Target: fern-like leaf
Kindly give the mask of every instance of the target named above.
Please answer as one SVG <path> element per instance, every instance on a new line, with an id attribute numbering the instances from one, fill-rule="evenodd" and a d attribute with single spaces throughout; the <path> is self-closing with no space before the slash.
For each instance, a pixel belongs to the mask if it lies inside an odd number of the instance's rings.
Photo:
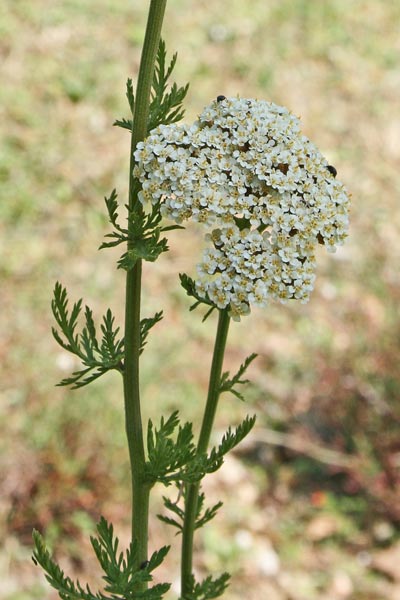
<path id="1" fill-rule="evenodd" d="M 158 519 L 167 524 L 173 526 L 178 529 L 177 534 L 181 533 L 183 529 L 183 525 L 184 513 L 183 509 L 178 506 L 178 502 L 173 502 L 167 497 L 163 496 L 163 500 L 165 508 L 175 514 L 175 518 L 170 517 L 160 514 L 157 515 Z"/>
<path id="2" fill-rule="evenodd" d="M 34 544 L 33 560 L 35 564 L 41 566 L 49 583 L 58 593 L 62 600 L 161 600 L 170 587 L 168 583 L 157 584 L 144 589 L 144 584 L 152 582 L 152 572 L 161 564 L 170 548 L 164 547 L 153 553 L 146 565 L 138 566 L 138 560 L 137 545 L 133 542 L 125 552 L 119 552 L 119 540 L 114 534 L 113 526 L 102 517 L 97 526 L 97 537 L 91 537 L 91 543 L 97 558 L 104 573 L 103 579 L 105 583 L 104 592 L 93 592 L 87 584 L 84 588 L 79 581 L 74 582 L 70 577 L 66 576 L 61 568 L 51 557 L 42 537 L 36 530 L 33 534 Z"/>
<path id="3" fill-rule="evenodd" d="M 229 427 L 217 448 L 213 448 L 209 458 L 210 462 L 215 461 L 223 460 L 223 457 L 236 446 L 246 437 L 253 427 L 257 418 L 253 415 L 252 417 L 248 416 L 233 430 Z"/>
<path id="4" fill-rule="evenodd" d="M 174 482 L 179 484 L 199 482 L 205 475 L 214 472 L 220 468 L 223 463 L 224 456 L 233 448 L 249 433 L 255 422 L 255 417 L 246 417 L 242 423 L 233 430 L 229 428 L 223 437 L 218 447 L 212 449 L 210 453 L 198 453 L 193 441 L 192 423 L 180 424 L 177 410 L 166 421 L 162 417 L 158 430 L 149 420 L 147 434 L 147 442 L 148 460 L 145 466 L 145 478 L 151 485 L 158 481 L 167 486 Z M 208 513 L 207 517 L 212 518 L 212 514 Z"/>
<path id="5" fill-rule="evenodd" d="M 192 311 L 202 304 L 203 304 L 209 307 L 206 313 L 202 319 L 203 322 L 209 317 L 213 310 L 217 308 L 207 295 L 204 297 L 199 294 L 196 289 L 196 285 L 194 279 L 190 278 L 186 273 L 180 273 L 179 276 L 181 284 L 185 291 L 188 296 L 193 298 L 196 300 L 189 310 Z"/>
<path id="6" fill-rule="evenodd" d="M 158 514 L 157 516 L 161 521 L 178 529 L 176 535 L 180 534 L 183 531 L 184 511 L 178 504 L 179 498 L 176 502 L 172 502 L 169 498 L 163 496 L 164 505 L 166 509 L 174 514 L 174 518 L 169 516 Z M 199 492 L 196 507 L 196 512 L 195 529 L 201 528 L 215 516 L 218 510 L 222 507 L 223 503 L 219 502 L 203 511 L 205 496 L 203 492 Z M 182 497 L 183 499 L 185 495 L 183 491 Z"/>
<path id="7" fill-rule="evenodd" d="M 180 598 L 179 600 L 211 600 L 222 595 L 228 586 L 228 582 L 230 578 L 229 574 L 225 572 L 219 577 L 215 579 L 209 576 L 200 582 L 196 582 L 193 576 L 191 577 L 190 586 L 190 591 Z"/>
<path id="8" fill-rule="evenodd" d="M 55 286 L 52 304 L 52 311 L 59 329 L 52 328 L 54 337 L 62 348 L 77 356 L 81 361 L 83 368 L 75 372 L 70 376 L 62 380 L 58 385 L 64 386 L 69 384 L 74 389 L 87 385 L 98 378 L 109 370 L 123 371 L 124 344 L 123 339 L 118 339 L 119 328 L 114 328 L 114 317 L 109 309 L 105 315 L 101 326 L 102 338 L 98 341 L 96 329 L 91 309 L 86 306 L 84 313 L 85 325 L 80 333 L 77 332 L 78 319 L 82 310 L 82 303 L 81 299 L 73 305 L 71 312 L 69 312 L 67 291 L 58 281 Z"/>
<path id="9" fill-rule="evenodd" d="M 243 396 L 235 387 L 237 385 L 242 385 L 247 383 L 250 381 L 247 379 L 241 379 L 249 366 L 258 355 L 255 353 L 251 353 L 240 366 L 236 374 L 231 378 L 229 378 L 230 373 L 228 371 L 223 373 L 221 378 L 220 385 L 220 393 L 226 392 L 230 392 L 238 398 L 243 401 L 245 400 Z"/>
<path id="10" fill-rule="evenodd" d="M 113 122 L 113 126 L 117 126 L 121 128 L 125 129 L 131 132 L 132 132 L 133 124 L 132 119 L 127 119 L 123 118 L 121 119 L 117 119 Z"/>
<path id="11" fill-rule="evenodd" d="M 173 83 L 168 91 L 169 80 L 175 66 L 178 54 L 174 54 L 168 66 L 166 63 L 166 48 L 164 40 L 161 39 L 159 45 L 157 54 L 152 86 L 147 129 L 148 133 L 160 124 L 168 124 L 180 121 L 184 115 L 183 102 L 188 92 L 189 84 L 179 88 L 176 83 Z M 127 85 L 127 96 L 130 108 L 131 114 L 134 115 L 135 101 L 133 90 L 132 80 L 128 78 Z M 132 132 L 133 128 L 133 124 L 132 119 L 123 118 L 115 120 L 114 125 Z"/>
<path id="12" fill-rule="evenodd" d="M 135 105 L 135 101 L 133 87 L 133 83 L 131 78 L 128 77 L 126 85 L 126 96 L 128 100 L 129 105 L 131 114 L 134 114 Z M 114 126 L 118 126 L 128 130 L 132 132 L 132 119 L 126 119 L 124 118 L 120 120 L 116 120 L 113 124 Z"/>
<path id="13" fill-rule="evenodd" d="M 88 585 L 85 590 L 79 581 L 74 582 L 71 578 L 65 575 L 63 570 L 59 566 L 51 557 L 49 552 L 46 547 L 43 539 L 39 532 L 34 529 L 33 533 L 34 549 L 32 558 L 35 565 L 40 565 L 45 572 L 45 576 L 50 585 L 57 591 L 62 600 L 112 600 L 112 599 L 100 593 L 94 594 Z"/>
<path id="14" fill-rule="evenodd" d="M 148 460 L 145 469 L 145 477 L 151 483 L 158 481 L 167 486 L 174 482 L 188 480 L 185 477 L 188 465 L 193 464 L 196 454 L 196 449 L 193 440 L 192 423 L 180 424 L 178 415 L 178 411 L 174 411 L 167 420 L 161 419 L 159 429 L 155 428 L 150 419 L 148 424 L 147 439 Z"/>
<path id="15" fill-rule="evenodd" d="M 114 247 L 120 244 L 128 241 L 128 229 L 121 227 L 118 221 L 118 209 L 117 194 L 115 189 L 113 189 L 109 197 L 105 197 L 105 202 L 108 214 L 109 221 L 115 230 L 110 233 L 105 235 L 106 238 L 109 238 L 113 241 L 105 242 L 100 245 L 99 249 Z"/>
<path id="16" fill-rule="evenodd" d="M 174 82 L 167 93 L 168 81 L 176 64 L 177 56 L 176 52 L 173 56 L 167 68 L 166 63 L 166 48 L 164 40 L 160 39 L 157 55 L 152 87 L 151 99 L 149 111 L 148 132 L 149 132 L 160 124 L 168 124 L 176 122 L 182 119 L 184 115 L 183 101 L 187 94 L 189 86 L 188 84 L 182 87 L 178 87 Z"/>
<path id="17" fill-rule="evenodd" d="M 135 101 L 133 89 L 133 83 L 131 78 L 127 78 L 126 89 L 126 94 L 130 108 L 132 114 L 134 113 L 135 107 Z"/>
<path id="18" fill-rule="evenodd" d="M 199 529 L 214 518 L 218 510 L 223 506 L 223 502 L 220 501 L 211 507 L 205 509 L 205 510 L 202 514 L 202 509 L 205 497 L 203 492 L 199 496 L 197 511 L 197 516 L 195 524 L 195 529 Z"/>

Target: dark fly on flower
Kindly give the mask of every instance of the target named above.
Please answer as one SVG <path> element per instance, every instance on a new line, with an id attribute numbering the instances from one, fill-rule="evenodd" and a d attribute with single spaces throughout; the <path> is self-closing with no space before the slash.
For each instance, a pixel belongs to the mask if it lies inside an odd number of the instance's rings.
<path id="1" fill-rule="evenodd" d="M 337 174 L 337 171 L 335 167 L 331 165 L 329 165 L 326 167 L 327 169 L 333 176 L 335 178 Z"/>
<path id="2" fill-rule="evenodd" d="M 220 102 L 226 99 L 227 98 L 223 95 L 218 95 L 217 98 L 217 102 Z"/>

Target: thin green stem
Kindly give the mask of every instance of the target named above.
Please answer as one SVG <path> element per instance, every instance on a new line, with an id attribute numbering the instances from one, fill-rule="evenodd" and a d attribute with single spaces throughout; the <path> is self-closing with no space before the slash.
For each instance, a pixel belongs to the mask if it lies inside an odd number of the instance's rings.
<path id="1" fill-rule="evenodd" d="M 146 137 L 147 133 L 150 99 L 150 95 L 153 78 L 155 62 L 160 39 L 161 31 L 165 10 L 167 0 L 151 0 L 150 5 L 144 42 L 139 70 L 135 99 L 135 108 L 133 118 L 133 129 L 131 138 L 130 173 L 130 182 L 129 205 L 132 208 L 136 206 L 140 209 L 140 204 L 137 199 L 137 183 L 133 176 L 134 159 L 133 154 L 138 143 Z"/>
<path id="2" fill-rule="evenodd" d="M 224 355 L 229 328 L 230 318 L 226 310 L 220 310 L 217 331 L 215 342 L 209 382 L 208 395 L 197 448 L 198 455 L 207 451 L 216 412 L 218 401 L 220 394 L 220 385 Z M 193 544 L 198 497 L 200 488 L 200 483 L 187 485 L 185 496 L 185 512 L 182 536 L 181 567 L 181 596 L 183 600 L 187 597 L 191 590 L 192 569 L 193 557 Z"/>
<path id="3" fill-rule="evenodd" d="M 129 450 L 132 484 L 132 540 L 136 540 L 138 545 L 137 566 L 147 559 L 148 527 L 149 485 L 142 479 L 145 463 L 145 455 L 140 401 L 139 376 L 141 283 L 142 265 L 138 259 L 134 268 L 127 273 L 126 284 L 125 328 L 125 360 L 124 383 L 125 419 Z M 133 175 L 134 159 L 133 154 L 138 142 L 146 138 L 151 88 L 155 62 L 167 0 L 151 0 L 137 84 L 131 141 L 130 172 L 129 177 L 129 209 L 141 212 L 142 208 L 137 196 L 139 189 Z M 133 242 L 129 241 L 128 250 L 132 248 Z"/>

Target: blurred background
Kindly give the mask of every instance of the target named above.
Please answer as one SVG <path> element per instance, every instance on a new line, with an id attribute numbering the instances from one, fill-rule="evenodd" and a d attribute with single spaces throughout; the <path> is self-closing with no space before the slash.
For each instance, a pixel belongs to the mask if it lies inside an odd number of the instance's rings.
<path id="1" fill-rule="evenodd" d="M 180 85 L 190 81 L 186 118 L 190 121 L 218 94 L 267 99 L 287 106 L 302 119 L 303 132 L 317 144 L 352 194 L 351 230 L 347 244 L 333 256 L 320 249 L 316 288 L 308 305 L 274 305 L 232 325 L 225 365 L 234 371 L 251 351 L 260 354 L 250 371 L 246 406 L 229 395 L 221 399 L 215 435 L 250 412 L 259 416 L 254 432 L 217 474 L 204 480 L 209 502 L 224 500 L 224 508 L 197 538 L 196 565 L 199 575 L 230 570 L 234 578 L 225 599 L 314 600 L 395 600 L 400 598 L 400 433 L 400 214 L 399 210 L 400 122 L 399 104 L 400 4 L 395 0 L 247 0 L 168 0 L 164 34 L 169 51 L 179 51 L 175 78 Z M 78 365 L 53 342 L 49 301 L 56 280 L 61 280 L 74 300 L 83 297 L 99 319 L 109 306 L 123 324 L 124 274 L 115 268 L 118 251 L 96 251 L 108 229 L 103 199 L 116 186 L 121 202 L 126 202 L 130 134 L 112 126 L 114 119 L 128 116 L 125 79 L 137 75 L 148 2 L 117 0 L 2 0 L 0 7 L 0 229 L 1 274 L 0 351 L 2 368 L 0 393 L 0 600 L 54 599 L 40 571 L 30 561 L 32 527 L 42 530 L 66 571 L 95 583 L 100 578 L 88 540 L 101 513 L 114 522 L 123 544 L 129 539 L 129 475 L 119 376 L 111 374 L 77 393 L 54 385 Z M 202 246 L 196 230 L 170 235 L 171 251 L 145 267 L 143 313 L 147 317 L 163 307 L 166 318 L 154 329 L 142 360 L 144 418 L 180 409 L 184 419 L 199 419 L 206 389 L 216 318 L 201 323 L 201 313 L 188 313 L 189 301 L 179 286 L 177 272 L 193 273 Z M 153 518 L 150 549 L 172 541 L 173 549 L 157 577 L 174 583 L 170 598 L 177 598 L 179 541 L 174 532 Z M 163 489 L 155 488 L 152 511 L 161 513 Z"/>

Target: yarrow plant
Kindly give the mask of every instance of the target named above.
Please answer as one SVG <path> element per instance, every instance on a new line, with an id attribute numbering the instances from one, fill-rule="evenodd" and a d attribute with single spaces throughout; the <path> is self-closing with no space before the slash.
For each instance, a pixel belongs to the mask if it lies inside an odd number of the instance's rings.
<path id="1" fill-rule="evenodd" d="M 121 225 L 116 190 L 105 200 L 112 231 L 100 248 L 126 246 L 117 266 L 126 271 L 125 325 L 123 334 L 110 309 L 104 316 L 98 333 L 91 309 L 87 305 L 82 314 L 82 300 L 69 305 L 67 289 L 56 283 L 52 308 L 57 326 L 52 330 L 57 343 L 80 359 L 83 367 L 59 383 L 76 389 L 85 386 L 114 369 L 122 375 L 127 438 L 132 478 L 132 538 L 128 550 L 121 552 L 112 524 L 101 518 L 91 544 L 104 574 L 104 590 L 93 592 L 89 586 L 69 578 L 52 558 L 39 531 L 34 531 L 34 562 L 41 565 L 48 581 L 64 600 L 161 600 L 170 588 L 170 583 L 153 583 L 153 573 L 164 559 L 170 547 L 148 552 L 149 495 L 156 483 L 179 488 L 179 500 L 164 497 L 166 513 L 157 516 L 181 534 L 181 600 L 208 600 L 222 595 L 230 579 L 227 573 L 197 581 L 192 570 L 194 532 L 211 520 L 223 504 L 206 506 L 201 484 L 204 477 L 220 468 L 226 454 L 241 442 L 254 426 L 255 416 L 248 416 L 234 428 L 229 427 L 218 446 L 209 447 L 219 396 L 228 391 L 243 401 L 239 386 L 246 383 L 245 371 L 257 355 L 249 355 L 234 375 L 223 371 L 223 361 L 230 322 L 249 314 L 252 306 L 265 306 L 271 301 L 308 300 L 315 281 L 316 246 L 320 243 L 332 252 L 347 236 L 349 199 L 342 184 L 336 180 L 336 171 L 300 130 L 299 120 L 284 108 L 267 101 L 219 96 L 206 107 L 193 125 L 178 125 L 184 114 L 182 104 L 189 86 L 168 85 L 177 57 L 167 63 L 165 43 L 159 38 L 167 0 L 151 0 L 136 92 L 129 78 L 126 91 L 132 117 L 114 122 L 131 133 L 131 157 L 126 225 Z M 181 423 L 178 411 L 148 424 L 145 436 L 141 413 L 139 356 L 143 353 L 151 329 L 162 319 L 162 310 L 151 317 L 141 317 L 141 288 L 142 260 L 153 262 L 169 249 L 164 233 L 194 220 L 204 233 L 205 247 L 195 278 L 180 273 L 181 284 L 194 303 L 192 307 L 206 306 L 205 320 L 214 309 L 219 316 L 204 414 L 198 436 L 191 422 Z"/>
<path id="2" fill-rule="evenodd" d="M 290 299 L 308 301 L 315 279 L 315 246 L 320 242 L 331 252 L 346 238 L 348 223 L 348 197 L 342 184 L 335 180 L 336 171 L 321 154 L 314 144 L 301 134 L 299 120 L 285 108 L 266 101 L 220 97 L 206 107 L 193 125 L 160 125 L 145 141 L 138 144 L 135 154 L 136 162 L 134 173 L 143 186 L 139 196 L 142 202 L 161 203 L 161 215 L 178 223 L 190 220 L 200 223 L 206 232 L 205 238 L 208 243 L 198 268 L 196 288 L 199 295 L 206 297 L 220 309 L 229 308 L 229 313 L 234 319 L 249 313 L 251 305 L 264 306 L 271 300 L 285 302 Z"/>

